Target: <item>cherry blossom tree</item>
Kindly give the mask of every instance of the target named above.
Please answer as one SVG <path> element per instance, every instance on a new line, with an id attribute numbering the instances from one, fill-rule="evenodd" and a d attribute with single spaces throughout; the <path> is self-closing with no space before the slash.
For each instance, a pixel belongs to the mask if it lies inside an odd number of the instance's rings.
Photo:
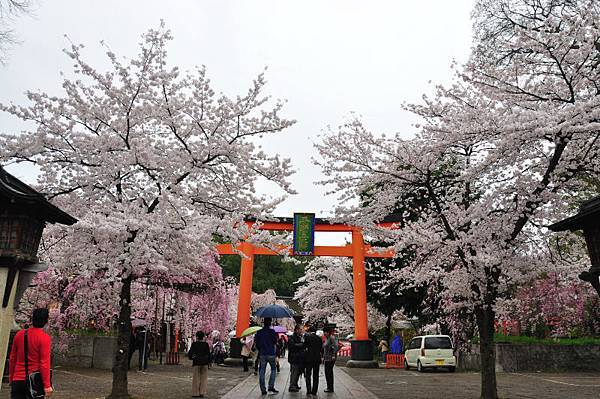
<path id="1" fill-rule="evenodd" d="M 317 257 L 306 266 L 305 275 L 297 281 L 298 287 L 294 297 L 302 306 L 305 318 L 314 322 L 325 321 L 335 323 L 340 330 L 347 331 L 354 331 L 354 294 L 353 281 L 351 273 L 352 268 L 351 261 L 345 258 L 325 257 Z M 385 325 L 385 317 L 370 304 L 368 305 L 369 330 L 374 331 Z"/>
<path id="2" fill-rule="evenodd" d="M 237 309 L 239 297 L 239 286 L 233 277 L 225 277 L 226 301 L 227 301 L 226 305 L 228 317 L 227 331 L 231 331 L 235 330 L 236 326 L 237 316 Z"/>
<path id="3" fill-rule="evenodd" d="M 64 51 L 74 64 L 74 78 L 64 78 L 63 93 L 60 97 L 38 92 L 27 92 L 30 106 L 0 105 L 0 109 L 30 123 L 34 128 L 17 135 L 0 135 L 0 163 L 31 162 L 40 167 L 39 188 L 52 201 L 78 218 L 80 222 L 68 229 L 56 228 L 48 229 L 47 240 L 61 240 L 53 256 L 55 266 L 76 269 L 81 276 L 95 279 L 118 290 L 118 350 L 115 357 L 111 398 L 127 398 L 127 351 L 131 326 L 131 286 L 136 279 L 189 280 L 211 288 L 215 285 L 201 260 L 206 252 L 212 250 L 212 238 L 215 233 L 234 239 L 249 233 L 236 230 L 244 214 L 260 215 L 270 212 L 283 197 L 266 197 L 255 192 L 254 185 L 257 180 L 268 179 L 291 193 L 287 178 L 291 174 L 289 161 L 263 152 L 255 143 L 260 136 L 280 132 L 294 122 L 281 117 L 283 102 L 272 103 L 264 94 L 265 78 L 260 73 L 246 94 L 232 98 L 215 94 L 203 66 L 187 73 L 167 64 L 167 47 L 172 35 L 162 27 L 143 34 L 139 55 L 129 60 L 119 57 L 108 48 L 106 53 L 110 68 L 101 72 L 85 61 L 81 44 Z"/>
<path id="4" fill-rule="evenodd" d="M 251 311 L 254 312 L 258 309 L 265 306 L 276 304 L 277 300 L 277 295 L 274 289 L 268 289 L 264 292 L 259 294 L 257 293 L 252 293 L 251 302 Z"/>
<path id="5" fill-rule="evenodd" d="M 297 281 L 298 287 L 294 297 L 302 306 L 305 318 L 314 321 L 325 320 L 336 321 L 342 329 L 352 328 L 354 315 L 353 298 L 353 288 L 352 277 L 348 270 L 350 266 L 346 259 L 323 257 L 319 257 L 311 261 L 305 270 L 305 275 Z"/>
<path id="6" fill-rule="evenodd" d="M 534 280 L 531 284 L 522 286 L 514 297 L 499 307 L 500 312 L 505 315 L 507 320 L 518 321 L 521 331 L 537 335 L 542 334 L 543 339 L 546 330 L 559 337 L 570 337 L 593 336 L 598 334 L 600 326 L 598 308 L 598 299 L 589 285 L 579 280 L 555 273 L 551 273 L 544 278 Z"/>
<path id="7" fill-rule="evenodd" d="M 107 334 L 114 331 L 118 317 L 119 290 L 114 285 L 103 280 L 101 275 L 97 274 L 90 279 L 70 270 L 52 268 L 39 274 L 34 280 L 35 290 L 26 290 L 17 317 L 18 321 L 26 323 L 34 307 L 48 307 L 52 309 L 49 327 L 58 334 L 61 344 L 67 343 L 72 334 L 86 329 Z M 131 291 L 131 319 L 144 321 L 147 326 L 157 331 L 163 321 L 163 310 L 174 315 L 173 321 L 182 336 L 191 337 L 197 331 L 213 332 L 217 330 L 222 334 L 226 333 L 228 320 L 226 286 L 224 282 L 210 287 L 197 287 L 191 292 L 192 285 L 170 282 L 171 286 L 165 286 L 163 281 L 152 281 L 137 279 L 132 282 Z M 214 280 L 220 281 L 220 269 L 216 266 Z M 214 256 L 210 255 L 208 260 L 214 262 Z"/>
<path id="8" fill-rule="evenodd" d="M 419 134 L 413 139 L 379 136 L 368 131 L 359 120 L 353 120 L 330 132 L 317 147 L 322 157 L 321 166 L 328 178 L 324 181 L 350 205 L 338 209 L 340 218 L 351 217 L 380 239 L 394 242 L 398 249 L 411 248 L 416 252 L 412 267 L 399 270 L 397 279 L 411 279 L 414 286 L 436 281 L 446 293 L 448 311 L 468 310 L 474 315 L 480 337 L 482 371 L 481 397 L 491 399 L 497 397 L 493 340 L 495 311 L 498 300 L 513 293 L 515 287 L 539 275 L 548 259 L 548 231 L 543 227 L 565 215 L 567 195 L 582 188 L 582 177 L 597 175 L 600 170 L 599 120 L 600 52 L 600 5 L 595 1 L 481 0 L 476 5 L 474 15 L 475 40 L 471 57 L 465 66 L 456 66 L 457 78 L 449 87 L 438 87 L 434 95 L 424 97 L 424 104 L 406 106 L 422 118 Z M 407 223 L 401 231 L 378 231 L 374 225 L 397 206 L 397 200 L 410 191 L 429 199 L 418 221 Z M 374 192 L 368 202 L 360 203 L 361 194 L 370 190 Z"/>

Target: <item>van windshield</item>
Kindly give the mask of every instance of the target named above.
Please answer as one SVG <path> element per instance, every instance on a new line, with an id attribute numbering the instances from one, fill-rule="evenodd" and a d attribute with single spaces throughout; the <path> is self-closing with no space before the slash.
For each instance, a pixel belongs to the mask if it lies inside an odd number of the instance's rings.
<path id="1" fill-rule="evenodd" d="M 451 340 L 447 337 L 425 337 L 424 349 L 452 349 L 452 345 Z"/>

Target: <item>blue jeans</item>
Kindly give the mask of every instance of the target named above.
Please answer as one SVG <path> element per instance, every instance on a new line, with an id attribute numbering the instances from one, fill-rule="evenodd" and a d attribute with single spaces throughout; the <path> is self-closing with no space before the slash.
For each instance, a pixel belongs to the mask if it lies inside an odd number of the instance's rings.
<path id="1" fill-rule="evenodd" d="M 265 378 L 267 363 L 270 365 L 270 373 L 268 389 L 274 389 L 274 385 L 276 376 L 276 363 L 275 356 L 262 356 L 262 354 L 260 358 L 259 375 L 259 382 L 260 388 L 263 393 L 267 391 L 265 387 Z"/>
<path id="2" fill-rule="evenodd" d="M 387 351 L 382 351 L 381 354 L 382 358 L 382 362 L 386 363 L 387 362 L 386 357 L 389 352 Z"/>

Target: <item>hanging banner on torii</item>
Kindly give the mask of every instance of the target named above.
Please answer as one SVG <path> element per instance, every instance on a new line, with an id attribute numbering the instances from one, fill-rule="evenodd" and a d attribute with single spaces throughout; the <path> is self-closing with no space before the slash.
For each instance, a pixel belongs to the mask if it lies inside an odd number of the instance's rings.
<path id="1" fill-rule="evenodd" d="M 315 218 L 315 213 L 294 213 L 293 224 L 293 256 L 314 256 Z"/>

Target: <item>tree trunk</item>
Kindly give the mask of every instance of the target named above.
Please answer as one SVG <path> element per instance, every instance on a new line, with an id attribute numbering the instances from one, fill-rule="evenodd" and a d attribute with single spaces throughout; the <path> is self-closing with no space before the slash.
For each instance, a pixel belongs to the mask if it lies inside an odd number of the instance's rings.
<path id="1" fill-rule="evenodd" d="M 390 345 L 391 334 L 392 316 L 392 314 L 391 314 L 387 316 L 386 323 L 386 340 Z"/>
<path id="2" fill-rule="evenodd" d="M 131 276 L 122 280 L 122 286 L 120 296 L 120 309 L 118 321 L 118 332 L 117 341 L 118 345 L 112 370 L 113 377 L 112 390 L 111 394 L 106 399 L 129 399 L 128 386 L 128 355 L 130 343 L 131 329 Z"/>
<path id="3" fill-rule="evenodd" d="M 482 308 L 477 308 L 475 312 L 479 331 L 480 341 L 481 371 L 481 399 L 497 399 L 497 388 L 495 368 L 494 326 L 495 314 L 491 306 L 486 306 Z"/>

